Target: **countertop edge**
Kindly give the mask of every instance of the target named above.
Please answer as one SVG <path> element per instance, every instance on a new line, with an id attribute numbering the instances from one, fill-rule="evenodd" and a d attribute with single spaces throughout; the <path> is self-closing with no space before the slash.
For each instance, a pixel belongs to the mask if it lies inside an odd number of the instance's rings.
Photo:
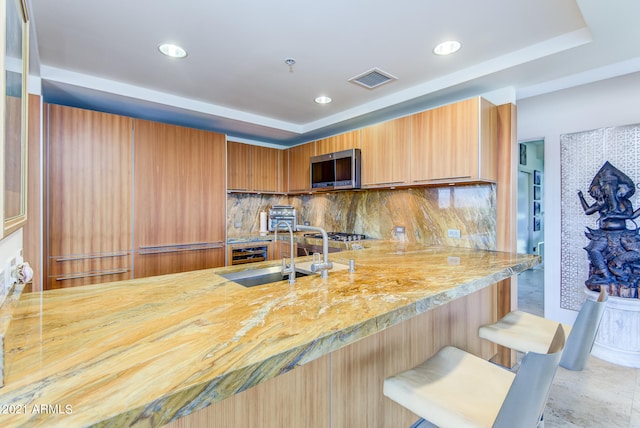
<path id="1" fill-rule="evenodd" d="M 146 405 L 131 410 L 104 421 L 96 426 L 118 426 L 130 423 L 137 423 L 145 419 L 151 419 L 152 426 L 163 425 L 202 409 L 291 370 L 351 344 L 361 339 L 384 330 L 412 318 L 429 310 L 470 294 L 517 274 L 538 264 L 534 258 L 487 276 L 461 284 L 453 289 L 428 297 L 366 320 L 360 323 L 316 339 L 302 346 L 287 350 L 255 364 L 240 368 L 212 380 L 155 400 Z M 225 386 L 225 379 L 232 379 L 239 387 L 229 391 Z M 169 404 L 175 401 L 180 401 L 188 403 L 177 408 Z M 165 409 L 174 409 L 174 411 L 165 413 Z"/>

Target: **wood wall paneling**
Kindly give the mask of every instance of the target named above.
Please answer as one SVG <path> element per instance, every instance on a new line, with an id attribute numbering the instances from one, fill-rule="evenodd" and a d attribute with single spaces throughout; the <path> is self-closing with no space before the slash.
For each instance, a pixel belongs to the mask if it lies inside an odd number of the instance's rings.
<path id="1" fill-rule="evenodd" d="M 517 232 L 516 228 L 517 206 L 517 171 L 518 167 L 517 126 L 517 110 L 515 104 L 505 104 L 497 107 L 497 136 L 498 146 L 497 161 L 499 166 L 497 171 L 498 175 L 497 194 L 497 228 L 496 233 L 497 251 L 517 252 Z M 498 283 L 498 298 L 497 315 L 498 319 L 510 311 L 517 308 L 517 275 Z M 516 360 L 515 352 L 500 346 L 494 361 L 508 367 L 514 366 Z"/>
<path id="2" fill-rule="evenodd" d="M 331 356 L 327 355 L 258 385 L 166 425 L 167 428 L 209 427 L 213 428 L 246 427 L 275 428 L 292 427 L 326 428 L 330 426 L 330 408 Z"/>

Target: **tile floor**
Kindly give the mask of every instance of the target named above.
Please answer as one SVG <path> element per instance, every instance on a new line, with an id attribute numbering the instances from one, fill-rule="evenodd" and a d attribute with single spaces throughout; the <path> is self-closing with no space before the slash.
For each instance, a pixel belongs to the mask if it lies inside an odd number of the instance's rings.
<path id="1" fill-rule="evenodd" d="M 640 428 L 640 369 L 629 368 L 612 364 L 591 356 L 584 371 L 575 372 L 559 368 L 552 386 L 545 414 L 545 428 L 570 427 L 590 428 L 611 427 Z M 544 298 L 543 281 L 543 268 L 534 268 L 520 274 L 518 280 L 518 305 L 521 310 L 542 315 Z"/>

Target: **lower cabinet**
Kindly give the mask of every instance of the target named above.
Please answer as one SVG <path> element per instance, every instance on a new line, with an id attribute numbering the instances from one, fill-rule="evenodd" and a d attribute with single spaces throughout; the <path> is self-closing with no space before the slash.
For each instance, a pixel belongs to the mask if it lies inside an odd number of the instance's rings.
<path id="1" fill-rule="evenodd" d="M 137 278 L 160 275 L 224 266 L 225 255 L 223 242 L 208 244 L 212 246 L 207 248 L 207 245 L 199 244 L 192 248 L 188 245 L 180 246 L 169 246 L 145 248 L 141 248 L 135 255 L 135 274 Z"/>
<path id="2" fill-rule="evenodd" d="M 48 281 L 45 285 L 45 289 L 55 289 L 106 282 L 133 279 L 132 254 L 130 251 L 115 252 L 92 254 L 61 256 L 53 256 L 49 258 L 48 269 Z"/>

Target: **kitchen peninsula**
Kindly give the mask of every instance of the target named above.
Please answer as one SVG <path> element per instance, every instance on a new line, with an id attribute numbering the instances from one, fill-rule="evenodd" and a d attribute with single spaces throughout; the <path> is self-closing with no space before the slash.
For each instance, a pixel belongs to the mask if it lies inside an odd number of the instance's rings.
<path id="1" fill-rule="evenodd" d="M 309 427 L 408 426 L 415 417 L 382 397 L 382 378 L 420 362 L 446 344 L 454 344 L 488 359 L 496 352 L 495 346 L 477 338 L 477 326 L 496 320 L 496 283 L 540 263 L 537 256 L 384 241 L 365 249 L 331 254 L 331 261 L 345 264 L 354 259 L 357 271 L 333 270 L 325 280 L 316 275 L 299 278 L 293 286 L 284 281 L 247 289 L 218 275 L 246 268 L 236 266 L 23 294 L 5 339 L 5 386 L 0 389 L 1 426 L 173 426 L 305 426 Z M 255 263 L 259 267 L 274 265 L 279 262 Z"/>

